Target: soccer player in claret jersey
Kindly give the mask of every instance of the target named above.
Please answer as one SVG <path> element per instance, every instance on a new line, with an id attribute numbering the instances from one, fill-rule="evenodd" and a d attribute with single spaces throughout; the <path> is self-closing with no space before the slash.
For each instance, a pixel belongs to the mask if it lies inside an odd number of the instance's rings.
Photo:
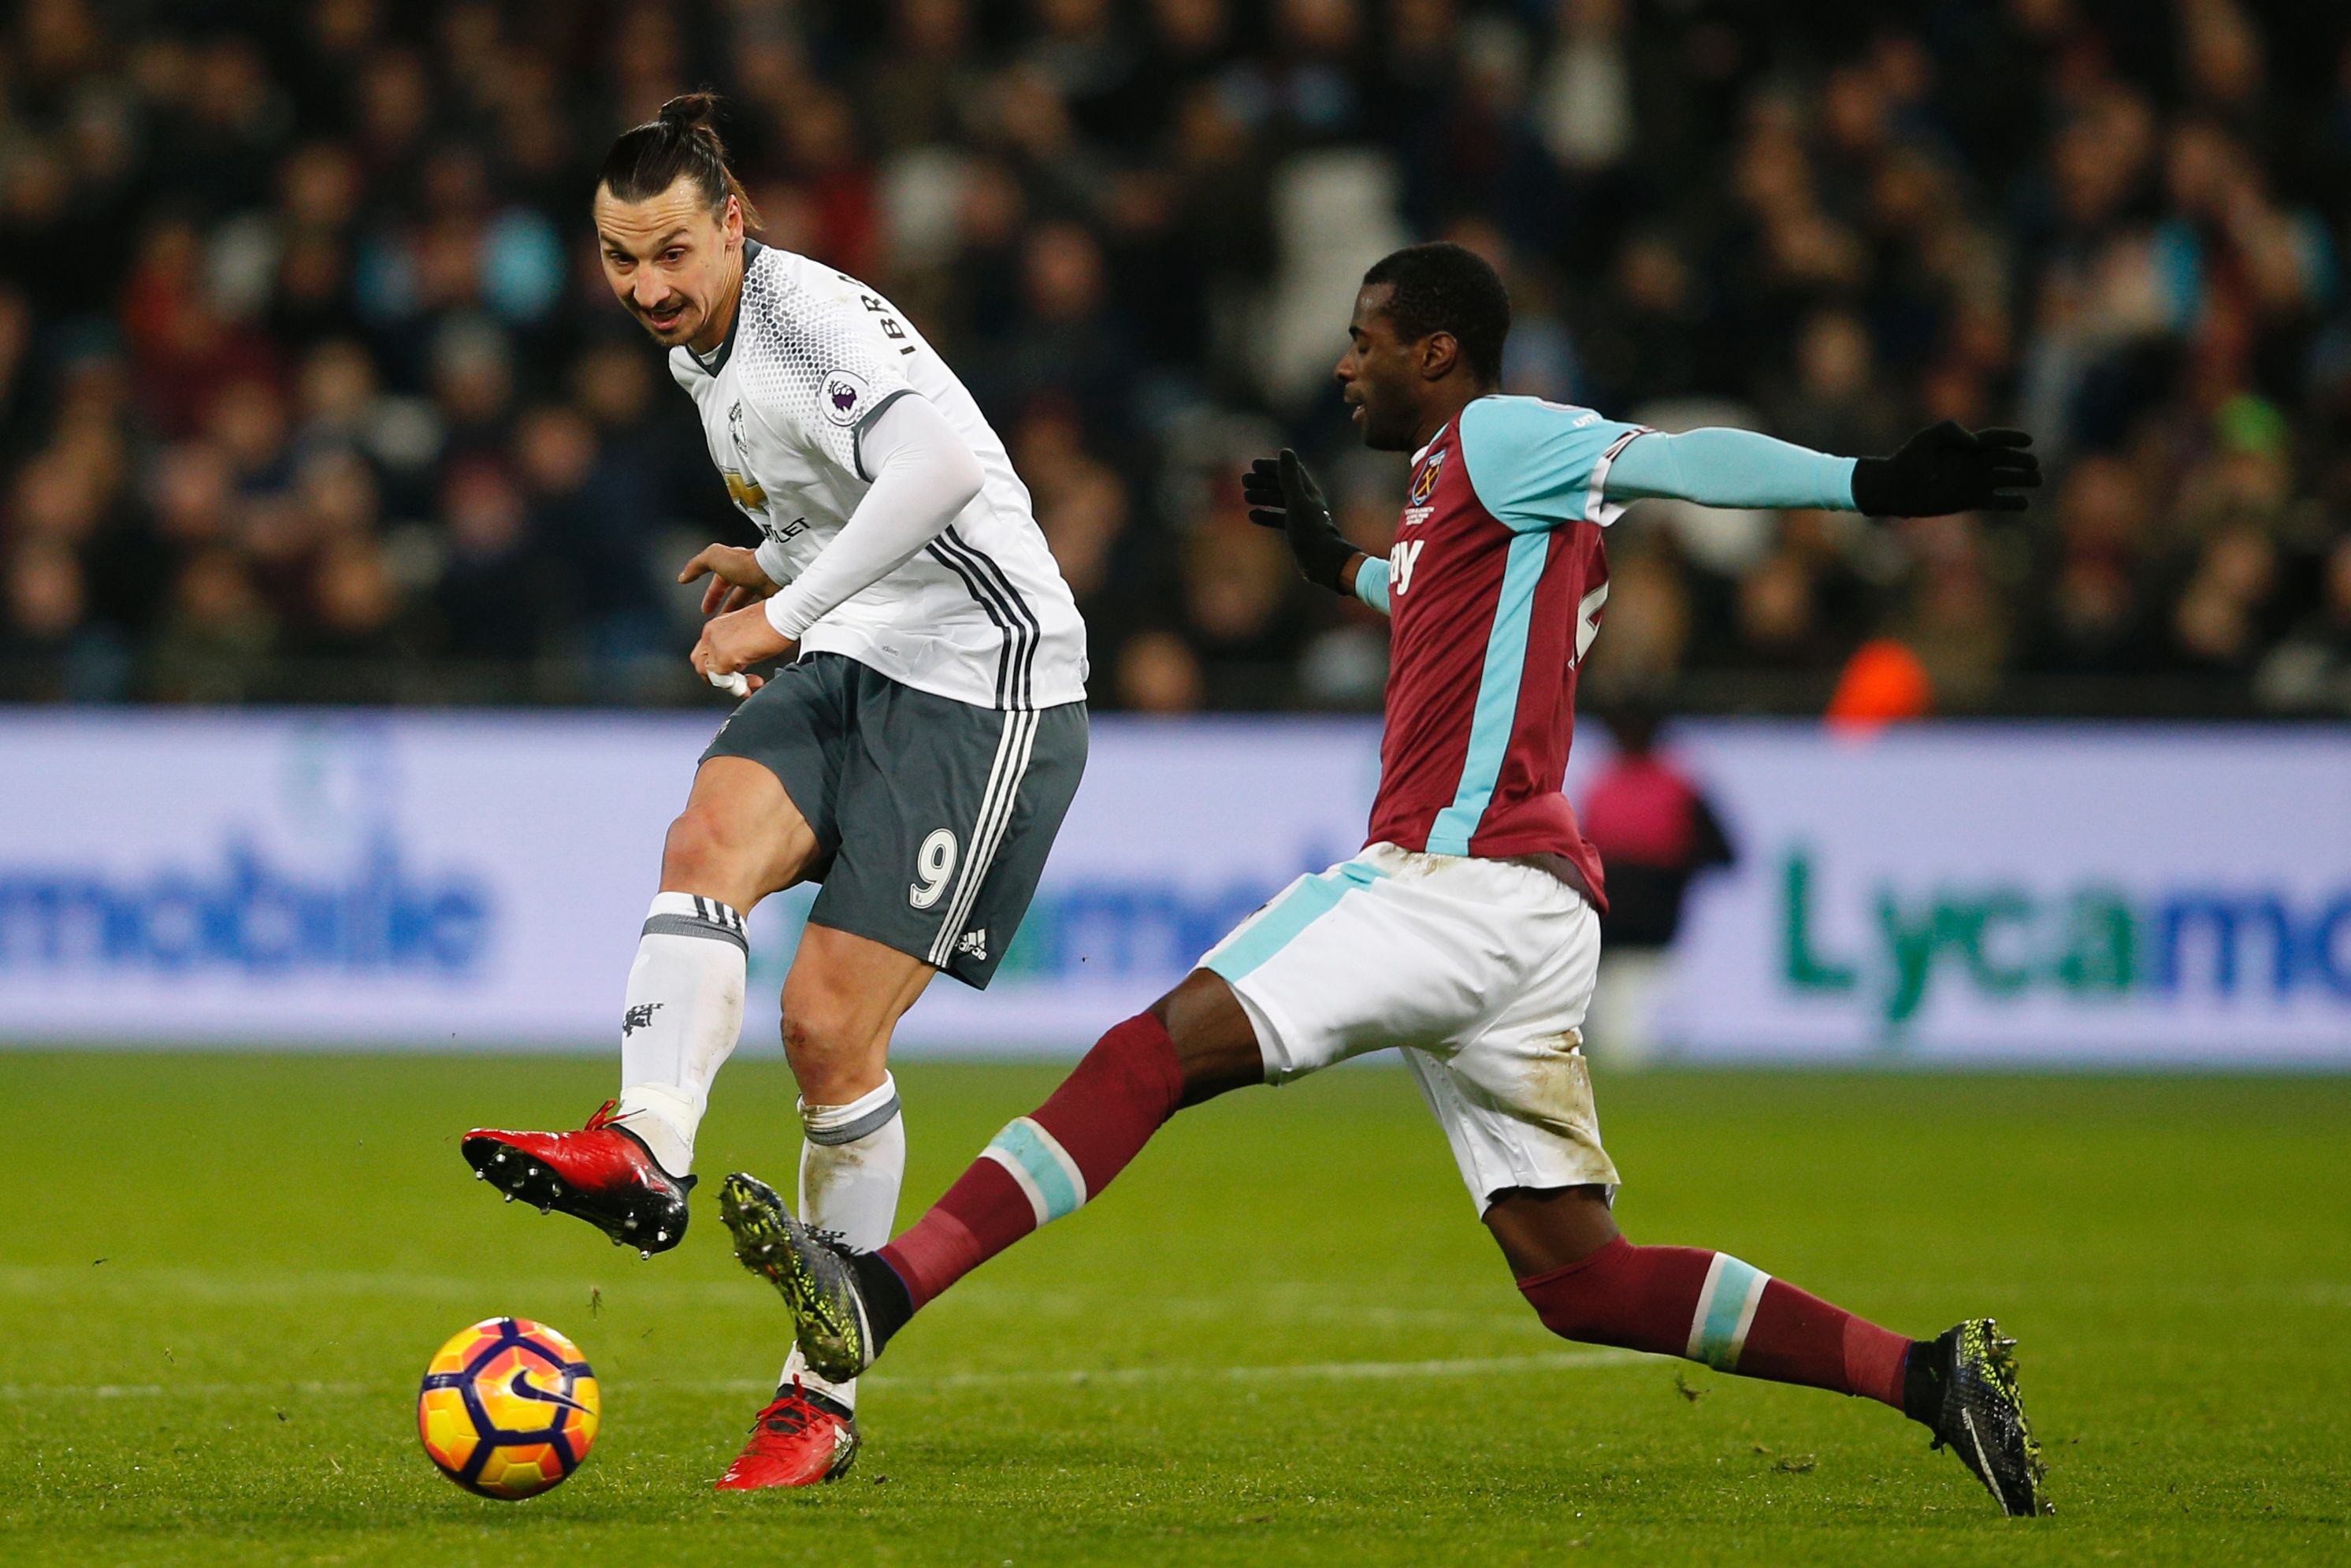
<path id="1" fill-rule="evenodd" d="M 764 536 L 757 549 L 712 545 L 686 564 L 681 582 L 710 577 L 695 668 L 749 691 L 705 753 L 684 812 L 673 822 L 622 1008 L 622 1092 L 574 1133 L 472 1131 L 461 1147 L 477 1174 L 516 1198 L 577 1216 L 646 1254 L 675 1247 L 686 1226 L 695 1138 L 714 1078 L 738 1040 L 747 971 L 746 915 L 764 895 L 808 879 L 823 883 L 782 992 L 784 1045 L 801 1093 L 800 1205 L 815 1221 L 865 1247 L 889 1239 L 904 1165 L 904 1130 L 886 1055 L 894 1023 L 938 971 L 986 987 L 1029 901 L 1084 765 L 1084 630 L 1001 442 L 961 382 L 892 303 L 850 277 L 747 236 L 754 214 L 708 121 L 713 100 L 695 93 L 621 136 L 606 157 L 591 209 L 607 282 L 659 345 L 699 411 L 710 453 L 735 503 Z M 722 1490 L 811 1484 L 846 1471 L 858 1448 L 854 1380 L 813 1373 L 797 1349 Z"/>
<path id="2" fill-rule="evenodd" d="M 1577 678 L 1607 597 L 1603 531 L 1629 502 L 1653 496 L 1741 507 L 1834 507 L 1896 517 L 2021 507 L 2040 474 L 2022 434 L 1936 425 L 1886 458 L 1836 458 L 1734 429 L 1662 434 L 1586 410 L 1497 392 L 1510 306 L 1499 277 L 1470 251 L 1438 244 L 1392 254 L 1365 275 L 1336 374 L 1367 445 L 1414 454 L 1396 544 L 1385 561 L 1368 559 L 1340 536 L 1317 486 L 1290 451 L 1256 465 L 1244 482 L 1256 521 L 1284 528 L 1305 577 L 1391 614 L 1395 630 L 1379 786 L 1364 850 L 1322 874 L 1302 877 L 1212 948 L 1176 989 L 1107 1033 L 1043 1106 L 1008 1125 L 921 1221 L 875 1252 L 811 1232 L 753 1177 L 729 1176 L 720 1199 L 740 1260 L 782 1291 L 812 1367 L 842 1377 L 870 1365 L 893 1334 L 973 1268 L 1101 1192 L 1176 1110 L 1245 1085 L 1285 1082 L 1371 1051 L 1399 1048 L 1449 1141 L 1460 1172 L 1527 1301 L 1552 1331 L 1573 1340 L 1686 1357 L 1735 1373 L 1875 1398 L 1929 1427 L 2012 1515 L 2047 1511 L 2010 1348 L 1984 1318 L 1912 1341 L 1719 1251 L 1628 1241 L 1611 1213 L 1619 1176 L 1599 1136 L 1579 1035 L 1593 982 L 1603 871 L 1562 791 Z"/>

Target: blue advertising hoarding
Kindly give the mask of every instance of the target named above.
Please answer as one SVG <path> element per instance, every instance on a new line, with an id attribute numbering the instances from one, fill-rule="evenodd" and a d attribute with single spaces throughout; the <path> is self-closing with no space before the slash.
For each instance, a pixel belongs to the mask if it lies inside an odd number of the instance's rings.
<path id="1" fill-rule="evenodd" d="M 1803 724 L 1689 724 L 1675 750 L 1714 799 L 1741 852 L 1739 866 L 1701 882 L 1657 1009 L 1666 1048 L 1701 1059 L 2351 1066 L 2351 735 L 2316 730 L 1934 726 L 1846 743 Z M 663 836 L 718 715 L 157 714 L 47 712 L 0 716 L 0 1040 L 465 1049 L 609 1047 Z M 987 994 L 941 981 L 914 1009 L 901 1038 L 913 1050 L 1055 1053 L 1077 1048 L 1175 982 L 1204 947 L 1290 879 L 1354 850 L 1376 779 L 1376 727 L 1359 720 L 1100 720 L 1088 773 L 1031 913 Z M 756 916 L 749 1047 L 773 1049 L 776 995 L 809 892 L 777 897 Z M 1604 751 L 1597 736 L 1583 743 L 1569 793 Z"/>

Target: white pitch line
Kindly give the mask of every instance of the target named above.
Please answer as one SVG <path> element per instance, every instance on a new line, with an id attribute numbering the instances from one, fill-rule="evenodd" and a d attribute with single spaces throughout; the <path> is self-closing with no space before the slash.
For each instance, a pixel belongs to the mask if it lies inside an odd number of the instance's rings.
<path id="1" fill-rule="evenodd" d="M 951 1373 L 930 1378 L 871 1375 L 861 1380 L 866 1385 L 918 1394 L 1006 1387 L 1123 1385 L 1174 1382 L 1365 1381 L 1500 1375 L 1625 1365 L 1655 1358 L 1629 1350 L 1593 1349 L 1500 1357 L 1208 1367 L 1176 1365 L 991 1373 Z M 286 1396 L 354 1397 L 394 1392 L 392 1385 L 308 1381 L 287 1384 L 268 1382 L 110 1385 L 0 1385 L 0 1400 L 161 1398 L 217 1396 Z M 737 1395 L 772 1392 L 772 1384 L 764 1380 L 732 1379 L 674 1382 L 648 1378 L 640 1386 L 669 1393 Z"/>
<path id="2" fill-rule="evenodd" d="M 178 1384 L 60 1385 L 0 1385 L 0 1400 L 23 1400 L 55 1398 L 120 1399 L 263 1396 L 302 1396 L 352 1397 L 385 1390 L 384 1385 L 308 1381 L 293 1383 L 220 1382 Z"/>
<path id="3" fill-rule="evenodd" d="M 738 1308 L 752 1301 L 771 1311 L 770 1298 L 743 1281 L 649 1277 L 636 1273 L 637 1260 L 630 1254 L 620 1271 L 580 1281 L 534 1276 L 481 1278 L 449 1275 L 317 1271 L 246 1274 L 183 1268 L 95 1270 L 86 1265 L 0 1266 L 0 1295 L 44 1296 L 69 1292 L 246 1305 L 263 1301 L 298 1301 L 318 1298 L 393 1296 L 476 1302 L 498 1294 L 569 1295 L 581 1283 L 601 1282 L 609 1306 L 692 1305 Z M 1284 1283 L 1241 1294 L 1202 1298 L 1159 1297 L 1149 1305 L 1154 1315 L 1185 1320 L 1282 1319 L 1321 1310 L 1364 1328 L 1446 1328 L 1466 1334 L 1524 1327 L 1524 1309 L 1401 1308 L 1359 1301 L 1362 1292 L 1344 1287 L 1316 1289 Z M 1080 1321 L 1097 1309 L 1090 1297 L 1080 1293 L 1011 1289 L 983 1281 L 959 1288 L 965 1310 Z"/>

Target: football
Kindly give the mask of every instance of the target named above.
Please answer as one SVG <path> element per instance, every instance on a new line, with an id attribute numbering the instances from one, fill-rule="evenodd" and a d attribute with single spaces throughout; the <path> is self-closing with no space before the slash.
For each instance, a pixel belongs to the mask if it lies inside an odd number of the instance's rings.
<path id="1" fill-rule="evenodd" d="M 526 1319 L 493 1318 L 475 1323 L 450 1339 L 433 1358 L 423 1379 L 417 1406 L 419 1438 L 431 1459 L 450 1479 L 475 1494 L 506 1500 L 519 1500 L 548 1490 L 566 1479 L 586 1459 L 600 1426 L 600 1397 L 595 1375 L 576 1345 L 559 1332 Z"/>

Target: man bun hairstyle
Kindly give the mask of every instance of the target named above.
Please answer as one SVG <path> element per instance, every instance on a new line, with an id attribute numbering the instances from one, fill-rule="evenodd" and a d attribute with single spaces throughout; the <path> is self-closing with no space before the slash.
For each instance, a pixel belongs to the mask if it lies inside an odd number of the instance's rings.
<path id="1" fill-rule="evenodd" d="M 1437 242 L 1412 246 L 1385 256 L 1364 274 L 1364 286 L 1388 285 L 1393 288 L 1385 311 L 1401 339 L 1412 343 L 1441 331 L 1455 337 L 1470 371 L 1483 386 L 1499 385 L 1504 345 L 1511 321 L 1508 292 L 1497 270 L 1479 254 L 1453 242 Z"/>
<path id="2" fill-rule="evenodd" d="M 629 129 L 616 140 L 603 162 L 598 183 L 617 200 L 635 202 L 660 195 L 682 177 L 690 179 L 713 214 L 723 214 L 726 199 L 732 194 L 740 204 L 746 229 L 758 229 L 761 221 L 743 185 L 728 165 L 724 144 L 712 120 L 721 103 L 716 94 L 699 90 L 672 98 L 661 106 L 654 119 Z"/>

